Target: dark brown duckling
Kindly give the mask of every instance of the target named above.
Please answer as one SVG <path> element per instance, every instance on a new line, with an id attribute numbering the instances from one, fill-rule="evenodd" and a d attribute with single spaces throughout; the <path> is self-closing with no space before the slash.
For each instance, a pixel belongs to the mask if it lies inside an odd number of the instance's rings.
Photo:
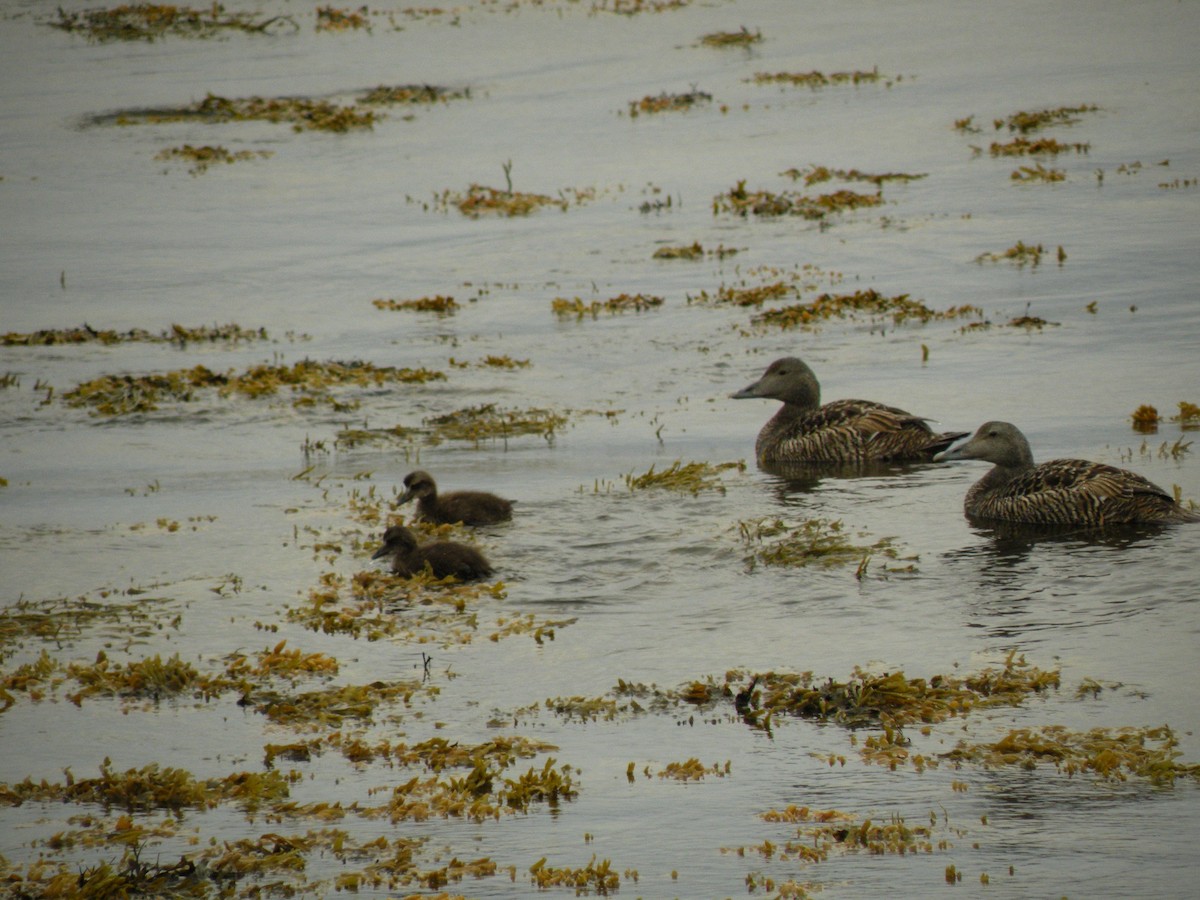
<path id="1" fill-rule="evenodd" d="M 965 432 L 935 433 L 926 423 L 926 419 L 873 401 L 846 399 L 821 404 L 819 382 L 810 367 L 797 358 L 783 358 L 772 362 L 758 381 L 731 395 L 733 399 L 762 398 L 780 400 L 783 405 L 761 429 L 756 442 L 756 457 L 759 464 L 814 463 L 856 464 L 878 461 L 930 461 L 935 454 L 966 436 Z"/>
<path id="2" fill-rule="evenodd" d="M 403 526 L 394 525 L 387 528 L 384 533 L 382 546 L 372 555 L 372 559 L 390 556 L 392 572 L 406 578 L 424 571 L 427 565 L 437 579 L 452 576 L 463 581 L 478 579 L 491 575 L 493 570 L 489 562 L 479 551 L 465 544 L 447 541 L 432 542 L 420 545 L 414 532 Z"/>
<path id="3" fill-rule="evenodd" d="M 493 524 L 512 519 L 513 503 L 496 495 L 480 491 L 453 491 L 439 496 L 436 483 L 430 474 L 421 470 L 410 472 L 404 479 L 405 491 L 397 503 L 401 505 L 416 498 L 418 515 L 426 521 L 437 524 L 449 524 L 460 523 L 470 526 L 477 526 Z"/>

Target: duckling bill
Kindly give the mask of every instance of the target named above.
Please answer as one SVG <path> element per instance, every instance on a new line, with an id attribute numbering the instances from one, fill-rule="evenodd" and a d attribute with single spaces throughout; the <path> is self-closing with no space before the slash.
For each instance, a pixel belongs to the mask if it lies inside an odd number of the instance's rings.
<path id="1" fill-rule="evenodd" d="M 758 381 L 731 395 L 735 399 L 762 398 L 780 400 L 783 405 L 761 429 L 756 441 L 756 458 L 760 465 L 795 463 L 862 463 L 880 461 L 928 461 L 968 433 L 962 432 L 935 433 L 922 418 L 897 408 L 866 400 L 844 399 L 821 404 L 819 382 L 809 366 L 798 358 L 783 358 L 772 362 Z"/>
<path id="2" fill-rule="evenodd" d="M 372 555 L 372 559 L 391 557 L 391 568 L 394 574 L 405 577 L 416 575 L 428 568 L 437 579 L 452 576 L 462 581 L 466 581 L 489 577 L 493 572 L 493 568 L 486 558 L 474 548 L 462 543 L 443 541 L 419 544 L 416 535 L 409 528 L 394 525 L 387 528 L 384 533 L 382 546 Z"/>
<path id="3" fill-rule="evenodd" d="M 939 453 L 935 461 L 974 459 L 991 462 L 995 466 L 967 491 L 963 507 L 969 519 L 1043 525 L 1101 526 L 1110 524 L 1165 523 L 1200 522 L 1200 514 L 1185 509 L 1166 491 L 1136 473 L 1110 465 L 1078 459 L 1057 459 L 1035 464 L 1030 446 L 1024 435 L 1012 423 L 992 421 L 983 424 L 967 442 Z"/>
<path id="4" fill-rule="evenodd" d="M 459 523 L 470 526 L 478 526 L 494 524 L 512 519 L 513 502 L 491 493 L 480 491 L 454 491 L 439 495 L 436 483 L 428 472 L 419 470 L 409 473 L 404 480 L 405 491 L 397 503 L 402 505 L 413 499 L 417 499 L 417 513 L 424 520 L 437 524 L 452 524 Z"/>

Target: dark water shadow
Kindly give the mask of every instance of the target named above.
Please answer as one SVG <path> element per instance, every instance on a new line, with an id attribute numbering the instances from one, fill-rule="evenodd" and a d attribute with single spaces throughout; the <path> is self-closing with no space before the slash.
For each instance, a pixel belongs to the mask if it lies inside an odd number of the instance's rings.
<path id="1" fill-rule="evenodd" d="M 842 480 L 873 479 L 903 477 L 926 468 L 936 467 L 931 464 L 875 461 L 860 463 L 758 463 L 759 470 L 772 477 L 770 484 L 774 493 L 781 501 L 794 494 L 815 492 L 824 480 Z"/>
<path id="2" fill-rule="evenodd" d="M 1153 598 L 1124 581 L 1120 575 L 1129 559 L 1139 559 L 1171 527 L 1162 524 L 1111 526 L 1100 528 L 1033 526 L 1004 523 L 972 521 L 972 532 L 983 540 L 943 554 L 947 562 L 966 565 L 958 577 L 968 627 L 981 629 L 995 640 L 1016 641 L 1024 649 L 1032 649 L 1046 632 L 1093 627 L 1143 613 Z"/>

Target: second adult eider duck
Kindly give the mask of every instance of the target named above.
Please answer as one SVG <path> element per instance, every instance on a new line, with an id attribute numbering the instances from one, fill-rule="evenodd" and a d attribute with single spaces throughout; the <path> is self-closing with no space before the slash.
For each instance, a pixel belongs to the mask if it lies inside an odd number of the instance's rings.
<path id="1" fill-rule="evenodd" d="M 1200 522 L 1200 516 L 1177 503 L 1171 495 L 1138 474 L 1106 464 L 1076 459 L 1056 459 L 1035 465 L 1028 440 L 1013 424 L 993 420 L 982 425 L 968 442 L 937 454 L 936 461 L 974 459 L 994 463 L 994 467 L 967 491 L 964 507 L 967 518 L 1041 525 L 1101 526 L 1109 524 Z"/>
<path id="2" fill-rule="evenodd" d="M 927 461 L 968 433 L 934 433 L 924 419 L 899 409 L 870 401 L 849 399 L 837 400 L 821 405 L 819 382 L 810 367 L 798 358 L 783 358 L 772 362 L 758 381 L 731 395 L 734 399 L 763 398 L 780 400 L 783 405 L 761 430 L 756 441 L 756 457 L 759 464 L 800 463 L 862 463 L 876 461 Z"/>
<path id="3" fill-rule="evenodd" d="M 436 483 L 428 472 L 418 470 L 410 473 L 404 478 L 405 493 L 398 499 L 398 504 L 402 505 L 413 499 L 417 499 L 417 512 L 420 517 L 435 524 L 449 524 L 460 523 L 471 526 L 495 524 L 512 518 L 513 502 L 491 493 L 480 491 L 454 491 L 439 495 Z"/>
<path id="4" fill-rule="evenodd" d="M 462 581 L 472 580 L 487 577 L 493 573 L 492 567 L 486 558 L 476 549 L 465 544 L 448 541 L 442 541 L 419 544 L 417 537 L 413 531 L 404 526 L 392 525 L 385 530 L 382 544 L 371 558 L 391 557 L 390 563 L 393 573 L 405 577 L 416 575 L 428 568 L 437 579 L 452 576 Z"/>

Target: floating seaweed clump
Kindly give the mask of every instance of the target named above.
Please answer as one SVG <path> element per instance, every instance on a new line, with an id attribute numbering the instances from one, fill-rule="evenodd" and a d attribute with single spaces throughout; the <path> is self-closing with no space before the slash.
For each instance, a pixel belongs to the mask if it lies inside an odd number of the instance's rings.
<path id="1" fill-rule="evenodd" d="M 811 220 L 821 220 L 831 214 L 878 206 L 883 203 L 882 194 L 863 194 L 845 189 L 813 197 L 793 192 L 747 191 L 744 178 L 729 191 L 713 198 L 713 213 L 730 212 L 744 217 L 751 214 L 762 217 L 797 216 Z"/>
<path id="2" fill-rule="evenodd" d="M 1027 244 L 1019 240 L 1016 244 L 1000 253 L 986 252 L 977 256 L 974 261 L 978 263 L 1008 261 L 1022 267 L 1028 264 L 1032 268 L 1040 264 L 1043 256 L 1047 251 L 1043 244 Z M 1057 249 L 1057 258 L 1060 264 L 1066 260 L 1067 256 L 1063 248 L 1060 244 Z"/>
<path id="3" fill-rule="evenodd" d="M 1141 404 L 1133 413 L 1131 417 L 1133 430 L 1143 433 L 1157 433 L 1158 425 L 1162 420 L 1156 408 L 1149 404 Z"/>
<path id="4" fill-rule="evenodd" d="M 803 179 L 805 186 L 831 181 L 835 178 L 844 181 L 870 182 L 880 188 L 887 182 L 898 182 L 905 183 L 927 177 L 925 173 L 918 174 L 898 173 L 882 173 L 876 174 L 863 172 L 857 169 L 831 169 L 825 166 L 812 165 L 804 169 L 793 168 L 780 173 L 795 181 Z"/>
<path id="5" fill-rule="evenodd" d="M 664 297 L 642 294 L 629 295 L 624 293 L 604 301 L 592 301 L 588 303 L 577 297 L 571 299 L 555 298 L 551 304 L 553 313 L 562 319 L 572 317 L 579 319 L 589 316 L 596 319 L 601 311 L 613 315 L 632 310 L 639 313 L 663 304 Z"/>
<path id="6" fill-rule="evenodd" d="M 711 296 L 705 289 L 694 295 L 688 294 L 688 302 L 727 304 L 744 307 L 751 306 L 759 307 L 769 300 L 775 300 L 795 292 L 795 287 L 781 280 L 748 288 L 739 288 L 723 285 Z"/>
<path id="7" fill-rule="evenodd" d="M 470 98 L 470 89 L 457 90 L 434 85 L 421 85 L 377 86 L 359 97 L 359 103 L 374 105 L 408 105 L 446 103 L 452 100 Z"/>
<path id="8" fill-rule="evenodd" d="M 16 806 L 28 801 L 45 802 L 53 801 L 100 804 L 104 807 L 144 812 L 156 809 L 211 809 L 226 800 L 236 800 L 250 807 L 288 797 L 288 779 L 277 772 L 255 773 L 243 772 L 230 775 L 223 779 L 198 780 L 185 770 L 151 764 L 119 774 L 111 768 L 111 760 L 106 758 L 101 765 L 99 778 L 78 779 L 67 769 L 65 783 L 34 782 L 30 779 L 14 784 L 0 784 L 0 803 Z"/>
<path id="9" fill-rule="evenodd" d="M 730 774 L 731 764 L 727 761 L 724 765 L 717 763 L 706 766 L 696 758 L 692 757 L 683 762 L 670 762 L 662 770 L 657 773 L 659 779 L 670 779 L 678 781 L 701 781 L 708 775 L 719 777 L 724 777 Z"/>
<path id="10" fill-rule="evenodd" d="M 1184 429 L 1196 428 L 1200 425 L 1200 405 L 1194 404 L 1184 401 L 1180 401 L 1178 405 L 1179 409 L 1179 415 L 1171 417 L 1171 421 L 1179 423 Z"/>
<path id="11" fill-rule="evenodd" d="M 660 259 L 686 259 L 690 260 L 703 258 L 704 250 L 701 244 L 697 241 L 690 245 L 663 247 L 657 248 L 653 254 L 653 258 Z"/>
<path id="12" fill-rule="evenodd" d="M 127 111 L 93 118 L 97 124 L 111 121 L 120 125 L 159 124 L 183 121 L 202 121 L 216 123 L 243 121 L 264 121 L 272 123 L 291 123 L 295 131 L 316 130 L 343 133 L 353 130 L 371 129 L 381 115 L 372 110 L 360 111 L 356 106 L 341 106 L 328 101 L 303 98 L 267 98 L 255 97 L 231 99 L 209 93 L 203 100 L 186 107 Z"/>
<path id="13" fill-rule="evenodd" d="M 1035 769 L 1040 762 L 1050 762 L 1061 772 L 1069 776 L 1089 772 L 1104 780 L 1126 781 L 1129 776 L 1144 778 L 1155 784 L 1169 785 L 1179 778 L 1200 779 L 1200 765 L 1179 763 L 1178 739 L 1169 727 L 1112 729 L 1097 728 L 1084 732 L 1071 731 L 1064 726 L 1013 729 L 995 743 L 970 744 L 963 741 L 942 757 L 955 762 L 972 762 L 991 768 L 1016 765 L 1026 769 Z"/>
<path id="14" fill-rule="evenodd" d="M 737 693 L 739 711 L 760 720 L 765 716 L 782 714 L 833 722 L 850 727 L 877 726 L 895 730 L 914 723 L 930 724 L 966 714 L 978 706 L 1017 706 L 1030 694 L 1038 694 L 1060 686 L 1060 670 L 1043 670 L 1026 662 L 1025 657 L 1010 653 L 1001 669 L 990 668 L 970 677 L 936 675 L 928 679 L 907 677 L 901 672 L 873 674 L 856 667 L 847 683 L 828 679 L 823 683 L 816 682 L 811 672 L 754 674 L 749 687 Z M 710 701 L 734 695 L 733 683 L 744 681 L 746 674 L 734 671 L 726 674 L 725 684 L 698 683 L 692 695 Z"/>
<path id="15" fill-rule="evenodd" d="M 881 539 L 866 545 L 854 543 L 840 520 L 811 519 L 793 526 L 778 518 L 739 522 L 740 537 L 749 551 L 745 561 L 752 570 L 756 565 L 802 567 L 814 565 L 828 568 L 858 562 L 860 575 L 873 555 L 882 555 L 891 560 L 900 560 L 900 555 L 889 539 Z M 907 557 L 909 564 L 903 571 L 916 571 L 912 562 L 916 557 Z M 865 537 L 866 533 L 860 533 L 858 537 Z"/>
<path id="16" fill-rule="evenodd" d="M 196 146 L 185 144 L 179 147 L 164 149 L 154 157 L 158 160 L 183 160 L 192 164 L 188 171 L 193 175 L 205 172 L 210 165 L 221 163 L 231 164 L 236 162 L 269 158 L 275 151 L 261 150 L 257 151 L 245 150 L 233 152 L 224 147 L 208 145 Z"/>
<path id="17" fill-rule="evenodd" d="M 577 896 L 592 893 L 605 896 L 617 893 L 620 888 L 620 875 L 612 869 L 611 861 L 607 858 L 598 862 L 594 854 L 587 865 L 581 868 L 559 867 L 547 866 L 545 857 L 541 858 L 530 867 L 531 883 L 540 890 L 546 890 L 553 887 L 562 887 L 573 888 Z"/>
<path id="18" fill-rule="evenodd" d="M 568 416 L 545 409 L 503 410 L 493 404 L 487 403 L 424 419 L 428 440 L 434 444 L 444 440 L 468 441 L 477 445 L 486 440 L 505 440 L 523 435 L 538 435 L 552 441 L 556 432 L 566 424 Z"/>
<path id="19" fill-rule="evenodd" d="M 725 47 L 748 46 L 762 41 L 763 37 L 760 31 L 751 32 L 743 26 L 739 31 L 729 32 L 723 31 L 706 34 L 700 39 L 700 43 L 705 46 L 718 47 Z"/>
<path id="20" fill-rule="evenodd" d="M 993 142 L 990 146 L 990 155 L 995 156 L 1055 155 L 1072 151 L 1078 154 L 1086 154 L 1090 149 L 1090 143 L 1062 143 L 1052 138 L 1041 138 L 1033 140 L 1020 136 L 1006 143 Z"/>
<path id="21" fill-rule="evenodd" d="M 931 853 L 936 849 L 945 850 L 951 846 L 944 840 L 935 841 L 932 827 L 927 825 L 909 825 L 902 817 L 893 815 L 889 821 L 877 822 L 869 819 L 858 822 L 853 816 L 835 809 L 817 809 L 791 804 L 780 810 L 769 810 L 759 816 L 766 822 L 799 825 L 795 837 L 778 843 L 768 841 L 756 846 L 736 848 L 732 851 L 744 856 L 752 850 L 766 858 L 803 863 L 825 862 L 831 855 L 865 851 L 873 855 Z M 777 896 L 807 898 L 809 893 L 785 894 L 781 892 Z"/>
<path id="22" fill-rule="evenodd" d="M 720 477 L 719 472 L 730 470 L 745 471 L 745 462 L 731 462 L 714 465 L 701 462 L 690 462 L 684 465 L 681 460 L 677 460 L 667 468 L 656 472 L 653 464 L 647 472 L 641 475 L 626 474 L 623 481 L 631 491 L 655 488 L 686 492 L 696 495 L 703 490 L 714 490 L 725 494 L 725 488 Z"/>
<path id="23" fill-rule="evenodd" d="M 1051 183 L 1063 181 L 1066 177 L 1065 171 L 1060 169 L 1048 169 L 1039 162 L 1032 166 L 1020 166 L 1010 174 L 1011 181 L 1022 183 L 1031 183 L 1036 182 Z"/>
<path id="24" fill-rule="evenodd" d="M 368 7 L 364 5 L 357 10 L 335 8 L 331 6 L 317 7 L 315 31 L 319 32 L 324 31 L 329 32 L 355 30 L 361 29 L 370 30 L 369 13 Z"/>
<path id="25" fill-rule="evenodd" d="M 691 109 L 701 104 L 710 103 L 713 99 L 711 94 L 697 90 L 693 90 L 686 93 L 679 93 L 673 94 L 664 92 L 656 96 L 647 95 L 640 100 L 629 102 L 629 113 L 631 118 L 635 118 L 644 113 L 651 114 L 672 111 L 681 111 Z"/>
<path id="26" fill-rule="evenodd" d="M 137 328 L 124 332 L 107 329 L 95 329 L 86 323 L 78 328 L 40 330 L 27 333 L 10 332 L 0 336 L 0 344 L 7 346 L 45 346 L 94 342 L 109 345 L 127 342 L 165 342 L 178 344 L 182 347 L 188 343 L 217 342 L 236 343 L 240 341 L 268 340 L 266 328 L 248 329 L 234 323 L 218 326 L 203 326 L 192 328 L 174 324 L 169 329 L 156 334 L 143 329 Z"/>
<path id="27" fill-rule="evenodd" d="M 410 310 L 424 312 L 434 312 L 440 316 L 451 315 L 461 308 L 452 296 L 434 295 L 436 296 L 397 301 L 393 299 L 376 299 L 371 302 L 377 309 L 394 311 L 403 310 Z"/>
<path id="28" fill-rule="evenodd" d="M 1049 126 L 1076 123 L 1080 114 L 1098 111 L 1099 106 L 1083 104 L 1075 107 L 1062 107 L 1032 111 L 1020 111 L 1003 119 L 997 118 L 992 122 L 996 130 L 1007 127 L 1010 132 L 1014 131 L 1026 134 Z"/>
<path id="29" fill-rule="evenodd" d="M 214 3 L 208 7 L 200 9 L 164 4 L 125 4 L 113 8 L 68 12 L 58 7 L 58 20 L 46 23 L 69 33 L 83 34 L 90 40 L 101 42 L 120 40 L 154 40 L 167 35 L 192 38 L 206 38 L 225 31 L 240 31 L 248 33 L 264 33 L 273 26 L 289 25 L 292 29 L 299 30 L 290 16 L 276 16 L 256 21 L 250 13 L 227 14 L 221 5 Z"/>
<path id="30" fill-rule="evenodd" d="M 476 218 L 489 214 L 511 217 L 528 215 L 543 207 L 556 206 L 564 212 L 573 204 L 580 205 L 595 198 L 594 189 L 563 189 L 557 197 L 541 194 L 513 191 L 510 187 L 503 190 L 472 183 L 465 192 L 447 190 L 435 196 L 435 208 L 443 209 L 453 206 L 469 218 Z"/>
<path id="31" fill-rule="evenodd" d="M 809 302 L 765 310 L 751 319 L 754 324 L 778 327 L 782 329 L 813 327 L 822 321 L 835 318 L 855 318 L 861 314 L 872 318 L 890 318 L 894 323 L 942 321 L 972 316 L 982 316 L 982 310 L 969 304 L 951 307 L 943 311 L 932 309 L 919 300 L 914 300 L 907 294 L 888 296 L 873 289 L 863 289 L 850 294 L 836 294 L 824 293 Z"/>
<path id="32" fill-rule="evenodd" d="M 82 383 L 63 396 L 68 405 L 90 407 L 93 415 L 115 416 L 153 411 L 163 402 L 192 402 L 205 389 L 216 389 L 222 398 L 236 393 L 250 399 L 275 395 L 283 388 L 290 388 L 295 397 L 292 404 L 297 407 L 311 406 L 318 402 L 328 403 L 338 409 L 350 409 L 358 404 L 337 402 L 329 392 L 336 386 L 376 387 L 388 383 L 422 383 L 446 378 L 443 373 L 424 369 L 381 367 L 362 361 L 320 363 L 310 360 L 303 360 L 290 366 L 266 365 L 254 366 L 240 374 L 214 372 L 203 366 L 156 375 L 134 376 L 105 376 Z"/>
<path id="33" fill-rule="evenodd" d="M 686 8 L 693 0 L 594 0 L 592 9 L 597 12 L 601 11 L 610 12 L 620 15 L 632 16 L 644 12 L 660 12 Z"/>
<path id="34" fill-rule="evenodd" d="M 828 75 L 816 70 L 803 73 L 780 72 L 776 73 L 756 73 L 750 81 L 756 84 L 787 84 L 815 89 L 841 84 L 853 84 L 877 83 L 882 79 L 890 88 L 892 80 L 881 76 L 877 66 L 867 71 L 859 70 L 829 73 Z"/>

